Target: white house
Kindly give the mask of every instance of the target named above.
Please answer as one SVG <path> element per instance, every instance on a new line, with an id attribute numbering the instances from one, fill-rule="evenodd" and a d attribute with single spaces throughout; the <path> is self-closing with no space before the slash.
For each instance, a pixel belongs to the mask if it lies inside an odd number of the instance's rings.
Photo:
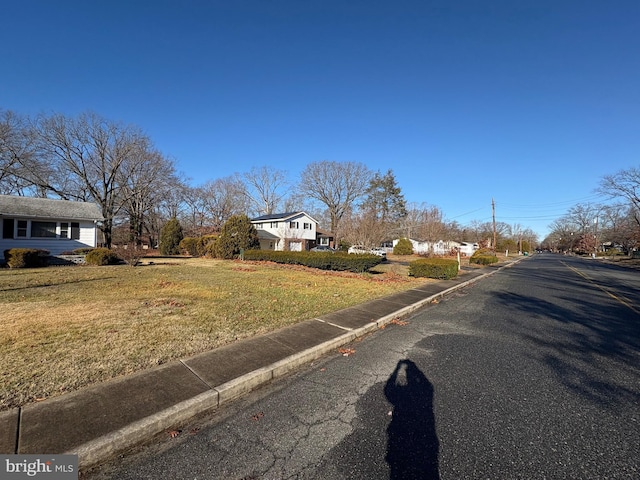
<path id="1" fill-rule="evenodd" d="M 303 211 L 264 215 L 250 220 L 257 230 L 260 241 L 260 248 L 264 250 L 281 250 L 299 251 L 308 250 L 317 244 L 317 228 L 318 222 L 312 217 Z"/>
<path id="2" fill-rule="evenodd" d="M 460 245 L 459 249 L 460 253 L 464 255 L 469 256 L 473 255 L 474 252 L 479 249 L 479 243 L 461 242 Z"/>
<path id="3" fill-rule="evenodd" d="M 460 243 L 452 241 L 446 241 L 440 240 L 436 242 L 413 240 L 415 239 L 409 239 L 412 245 L 414 254 L 426 254 L 445 255 L 451 252 L 452 250 L 460 247 Z M 398 239 L 393 240 L 393 247 L 398 243 Z"/>
<path id="4" fill-rule="evenodd" d="M 4 256 L 4 251 L 13 248 L 32 248 L 46 250 L 53 256 L 80 248 L 93 247 L 98 246 L 98 222 L 102 221 L 103 217 L 97 204 L 92 203 L 5 195 L 0 195 L 0 255 Z"/>

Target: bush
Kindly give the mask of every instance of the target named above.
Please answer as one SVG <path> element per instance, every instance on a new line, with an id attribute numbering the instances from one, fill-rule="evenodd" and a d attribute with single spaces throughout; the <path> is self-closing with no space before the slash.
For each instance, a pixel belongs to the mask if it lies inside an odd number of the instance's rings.
<path id="1" fill-rule="evenodd" d="M 471 264 L 484 265 L 488 265 L 499 262 L 499 259 L 493 253 L 491 250 L 485 249 L 479 249 L 470 257 L 469 262 Z"/>
<path id="2" fill-rule="evenodd" d="M 409 263 L 409 276 L 439 279 L 450 279 L 455 278 L 458 274 L 458 268 L 459 268 L 457 260 L 452 259 L 435 258 L 431 259 L 421 259 Z"/>
<path id="3" fill-rule="evenodd" d="M 18 248 L 4 250 L 4 257 L 7 264 L 10 268 L 33 268 L 45 266 L 47 265 L 47 258 L 50 252 L 40 249 Z"/>
<path id="4" fill-rule="evenodd" d="M 260 245 L 257 230 L 246 215 L 236 215 L 229 218 L 223 226 L 212 250 L 215 257 L 226 259 L 230 259 L 238 256 L 242 251 L 258 249 Z"/>
<path id="5" fill-rule="evenodd" d="M 201 237 L 186 237 L 179 243 L 179 249 L 181 253 L 195 257 L 214 256 L 214 252 L 215 242 L 217 238 L 217 235 L 206 235 Z"/>
<path id="6" fill-rule="evenodd" d="M 202 256 L 198 253 L 198 249 L 199 237 L 184 237 L 179 244 L 179 249 L 181 253 L 195 257 Z"/>
<path id="7" fill-rule="evenodd" d="M 85 260 L 86 264 L 91 265 L 101 266 L 108 265 L 114 265 L 120 263 L 121 259 L 117 256 L 115 252 L 107 248 L 96 248 L 89 251 L 86 255 Z"/>
<path id="8" fill-rule="evenodd" d="M 400 238 L 396 244 L 393 249 L 393 253 L 396 255 L 409 255 L 413 254 L 413 246 L 410 240 L 406 238 Z"/>
<path id="9" fill-rule="evenodd" d="M 282 264 L 289 264 L 300 265 L 324 270 L 343 271 L 349 271 L 357 273 L 365 272 L 382 262 L 383 258 L 376 255 L 365 254 L 351 255 L 347 253 L 339 252 L 334 253 L 328 252 L 300 252 L 284 251 L 262 250 L 249 250 L 244 252 L 244 260 L 270 261 Z"/>
<path id="10" fill-rule="evenodd" d="M 180 254 L 180 243 L 183 238 L 183 233 L 182 228 L 179 222 L 175 217 L 166 222 L 161 231 L 160 240 L 160 253 L 163 255 L 176 255 Z"/>

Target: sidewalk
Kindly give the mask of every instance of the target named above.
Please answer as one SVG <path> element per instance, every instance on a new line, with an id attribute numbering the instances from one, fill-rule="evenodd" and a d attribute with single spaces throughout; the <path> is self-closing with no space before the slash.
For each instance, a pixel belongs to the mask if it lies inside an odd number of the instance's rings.
<path id="1" fill-rule="evenodd" d="M 453 291 L 512 264 L 512 262 L 462 272 L 456 279 L 429 284 L 296 324 L 265 335 L 248 339 L 185 359 L 20 408 L 0 413 L 0 454 L 79 454 L 79 468 L 95 465 L 126 449 L 142 442 L 161 432 L 175 427 L 200 414 L 215 410 L 220 406 L 334 350 L 380 327 L 395 318 L 404 316 Z"/>

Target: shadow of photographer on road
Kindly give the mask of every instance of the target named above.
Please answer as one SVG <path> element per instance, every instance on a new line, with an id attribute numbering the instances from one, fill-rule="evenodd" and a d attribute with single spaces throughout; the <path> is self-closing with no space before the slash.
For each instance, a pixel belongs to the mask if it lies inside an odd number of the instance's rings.
<path id="1" fill-rule="evenodd" d="M 391 471 L 390 480 L 420 479 L 424 480 L 439 479 L 439 442 L 436 432 L 433 405 L 433 386 L 413 361 L 405 359 L 398 362 L 394 371 L 386 383 L 384 390 L 387 399 L 393 406 L 392 419 L 387 431 L 388 438 L 386 460 Z"/>

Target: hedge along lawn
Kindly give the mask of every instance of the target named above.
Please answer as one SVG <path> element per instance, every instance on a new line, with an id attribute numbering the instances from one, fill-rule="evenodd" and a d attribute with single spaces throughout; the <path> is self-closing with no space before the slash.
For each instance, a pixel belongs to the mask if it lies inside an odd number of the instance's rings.
<path id="1" fill-rule="evenodd" d="M 52 267 L 37 269 L 0 269 L 0 411 L 22 405 L 201 352 L 247 337 L 262 333 L 422 284 L 426 279 L 411 279 L 394 273 L 368 274 L 349 274 L 270 264 L 198 259 L 158 259 L 155 264 L 132 268 L 128 266 L 82 267 Z"/>

